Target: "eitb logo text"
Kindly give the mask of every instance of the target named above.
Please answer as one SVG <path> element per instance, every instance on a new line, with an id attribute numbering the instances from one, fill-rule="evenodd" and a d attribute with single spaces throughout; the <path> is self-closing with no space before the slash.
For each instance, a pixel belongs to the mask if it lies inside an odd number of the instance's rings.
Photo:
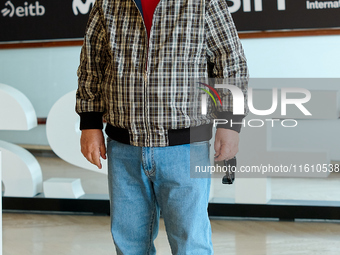
<path id="1" fill-rule="evenodd" d="M 23 5 L 16 5 L 9 0 L 5 3 L 5 9 L 4 7 L 1 11 L 3 17 L 7 17 L 11 18 L 16 16 L 17 17 L 39 16 L 43 16 L 45 13 L 45 7 L 38 2 L 40 1 L 35 1 L 34 3 L 25 1 Z"/>

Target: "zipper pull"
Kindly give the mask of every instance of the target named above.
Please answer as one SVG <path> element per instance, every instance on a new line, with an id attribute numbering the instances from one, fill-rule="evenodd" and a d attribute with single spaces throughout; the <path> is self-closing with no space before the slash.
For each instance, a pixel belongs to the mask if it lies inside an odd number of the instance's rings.
<path id="1" fill-rule="evenodd" d="M 147 81 L 147 71 L 145 71 L 144 74 L 144 80 L 146 84 Z"/>

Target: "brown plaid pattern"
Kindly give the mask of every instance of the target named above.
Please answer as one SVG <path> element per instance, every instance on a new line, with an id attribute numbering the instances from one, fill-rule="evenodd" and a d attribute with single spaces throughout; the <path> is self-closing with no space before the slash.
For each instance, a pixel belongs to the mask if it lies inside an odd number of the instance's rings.
<path id="1" fill-rule="evenodd" d="M 245 56 L 225 0 L 161 0 L 155 11 L 150 36 L 149 44 L 142 16 L 133 0 L 97 0 L 91 12 L 81 53 L 81 61 L 77 72 L 79 79 L 76 108 L 77 113 L 96 112 L 102 113 L 105 120 L 113 126 L 128 129 L 130 136 L 130 144 L 137 146 L 169 146 L 167 133 L 169 129 L 182 129 L 211 123 L 211 116 L 200 114 L 198 103 L 191 100 L 193 94 L 203 93 L 197 89 L 193 89 L 191 79 L 208 78 L 207 61 L 214 64 L 214 76 L 220 78 L 248 78 L 248 72 Z M 224 107 L 220 107 L 217 111 L 232 111 L 232 97 L 227 93 L 221 93 Z M 247 82 L 242 82 L 237 84 L 246 94 Z"/>

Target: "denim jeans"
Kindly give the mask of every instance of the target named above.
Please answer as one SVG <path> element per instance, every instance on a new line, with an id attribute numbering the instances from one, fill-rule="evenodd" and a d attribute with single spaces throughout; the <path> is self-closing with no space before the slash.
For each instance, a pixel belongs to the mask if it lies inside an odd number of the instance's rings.
<path id="1" fill-rule="evenodd" d="M 194 167 L 189 161 L 201 166 L 210 165 L 209 156 L 209 142 L 200 142 L 182 145 L 165 147 L 137 147 L 121 143 L 114 140 L 108 139 L 107 151 L 108 157 L 108 174 L 111 216 L 111 231 L 116 250 L 118 255 L 152 255 L 156 254 L 154 243 L 158 233 L 160 210 L 165 224 L 166 231 L 172 254 L 181 255 L 209 255 L 213 254 L 211 238 L 211 228 L 207 211 L 211 178 L 190 178 L 190 166 Z"/>

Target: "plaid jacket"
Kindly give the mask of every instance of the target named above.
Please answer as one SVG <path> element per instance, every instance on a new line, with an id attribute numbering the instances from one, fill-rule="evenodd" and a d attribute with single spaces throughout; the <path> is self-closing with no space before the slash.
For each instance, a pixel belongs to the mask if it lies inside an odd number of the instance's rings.
<path id="1" fill-rule="evenodd" d="M 81 117 L 80 129 L 102 128 L 102 117 L 108 123 L 106 130 L 109 136 L 120 134 L 121 130 L 125 130 L 130 144 L 136 146 L 156 147 L 173 145 L 170 140 L 176 130 L 188 130 L 202 126 L 211 125 L 213 116 L 236 117 L 232 115 L 232 98 L 228 92 L 220 93 L 224 106 L 219 105 L 214 112 L 204 115 L 200 113 L 199 101 L 191 100 L 203 93 L 191 80 L 196 79 L 208 78 L 208 65 L 211 65 L 214 77 L 223 78 L 248 78 L 248 71 L 245 56 L 232 19 L 228 9 L 226 0 L 161 0 L 155 11 L 149 40 L 144 24 L 142 15 L 134 0 L 96 0 L 89 19 L 81 53 L 80 65 L 78 69 L 78 83 L 76 111 Z M 246 96 L 247 82 L 237 84 Z"/>

